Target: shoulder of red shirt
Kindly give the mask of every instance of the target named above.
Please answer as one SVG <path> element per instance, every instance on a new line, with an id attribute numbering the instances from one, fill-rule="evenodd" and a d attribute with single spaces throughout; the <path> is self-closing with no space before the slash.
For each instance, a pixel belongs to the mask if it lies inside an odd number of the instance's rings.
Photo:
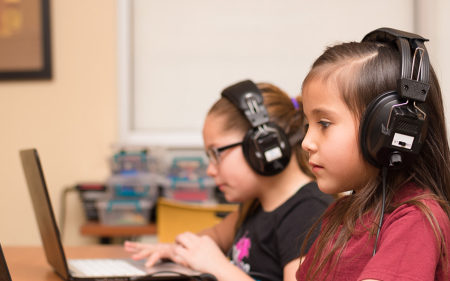
<path id="1" fill-rule="evenodd" d="M 445 212 L 436 200 L 432 196 L 431 191 L 424 188 L 419 187 L 416 183 L 412 181 L 408 181 L 401 187 L 398 190 L 394 196 L 393 203 L 400 203 L 405 202 L 418 196 L 418 200 L 423 202 L 430 207 L 433 213 L 437 213 L 439 217 L 443 216 L 444 220 L 448 218 Z M 402 212 L 407 212 L 413 209 L 417 210 L 416 206 L 407 203 L 399 206 L 393 213 Z M 349 200 L 352 195 L 348 195 L 341 198 L 329 206 L 327 211 L 331 210 L 346 200 Z M 429 197 L 425 195 L 430 195 Z M 324 220 L 327 221 L 327 219 Z"/>

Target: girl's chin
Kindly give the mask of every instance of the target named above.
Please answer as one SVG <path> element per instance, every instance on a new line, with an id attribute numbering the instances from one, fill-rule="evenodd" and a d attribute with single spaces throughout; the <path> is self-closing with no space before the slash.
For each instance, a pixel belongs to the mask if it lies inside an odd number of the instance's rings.
<path id="1" fill-rule="evenodd" d="M 330 184 L 322 183 L 318 180 L 318 184 L 319 188 L 323 193 L 330 194 L 336 194 L 340 192 L 339 190 L 340 190 L 339 188 L 328 185 Z"/>
<path id="2" fill-rule="evenodd" d="M 230 203 L 236 203 L 236 199 L 233 197 L 231 196 L 227 196 L 225 193 L 225 197 L 224 195 L 226 201 Z"/>
<path id="3" fill-rule="evenodd" d="M 250 198 L 247 199 L 239 197 L 234 196 L 230 194 L 224 193 L 224 196 L 227 202 L 232 203 L 241 203 L 246 201 L 250 199 Z"/>

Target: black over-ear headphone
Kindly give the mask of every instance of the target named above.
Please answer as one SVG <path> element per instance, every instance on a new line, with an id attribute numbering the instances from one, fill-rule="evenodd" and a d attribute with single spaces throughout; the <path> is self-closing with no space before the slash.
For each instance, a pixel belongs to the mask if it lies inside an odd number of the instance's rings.
<path id="1" fill-rule="evenodd" d="M 286 168 L 291 158 L 291 147 L 288 138 L 282 128 L 273 122 L 269 122 L 269 117 L 266 109 L 263 103 L 263 98 L 262 94 L 256 85 L 251 80 L 246 80 L 230 86 L 223 90 L 221 95 L 231 101 L 247 118 L 253 127 L 245 135 L 242 146 L 244 155 L 246 160 L 252 169 L 260 175 L 269 176 L 277 174 Z"/>
<path id="2" fill-rule="evenodd" d="M 360 123 L 360 142 L 362 153 L 367 161 L 377 168 L 386 167 L 390 169 L 401 169 L 414 162 L 420 151 L 425 140 L 428 122 L 427 109 L 424 103 L 429 89 L 430 65 L 427 51 L 424 42 L 429 40 L 418 35 L 389 28 L 381 28 L 368 33 L 361 42 L 395 42 L 401 55 L 402 65 L 401 76 L 398 80 L 397 89 L 377 96 L 365 110 Z M 415 79 L 412 75 L 417 74 Z M 410 54 L 413 49 L 413 55 Z"/>

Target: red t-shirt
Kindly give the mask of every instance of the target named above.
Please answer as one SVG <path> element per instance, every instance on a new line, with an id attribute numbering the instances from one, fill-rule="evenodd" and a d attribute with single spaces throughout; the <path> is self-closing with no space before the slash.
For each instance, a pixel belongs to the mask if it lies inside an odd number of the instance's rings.
<path id="1" fill-rule="evenodd" d="M 442 246 L 437 240 L 432 227 L 425 215 L 416 206 L 404 204 L 389 214 L 384 215 L 383 222 L 378 241 L 376 255 L 372 257 L 375 241 L 375 237 L 369 241 L 367 231 L 360 232 L 357 230 L 364 230 L 362 224 L 358 221 L 355 228 L 359 233 L 351 237 L 346 246 L 338 263 L 329 274 L 326 280 L 353 280 L 357 281 L 366 279 L 385 280 L 415 280 L 419 281 L 434 280 L 450 280 L 445 278 L 439 251 Z M 432 200 L 422 201 L 431 209 L 445 237 L 447 251 L 450 255 L 450 220 L 438 203 Z M 402 202 L 408 199 L 426 193 L 414 184 L 409 182 L 400 190 L 394 199 L 395 202 Z M 304 280 L 316 249 L 316 243 L 314 243 L 296 275 L 298 281 Z M 362 217 L 364 222 L 368 222 L 369 216 Z M 323 272 L 328 272 L 328 266 Z"/>

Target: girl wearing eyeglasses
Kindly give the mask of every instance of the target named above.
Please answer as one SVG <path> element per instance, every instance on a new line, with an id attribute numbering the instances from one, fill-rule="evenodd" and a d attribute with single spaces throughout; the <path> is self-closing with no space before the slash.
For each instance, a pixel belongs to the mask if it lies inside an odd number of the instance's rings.
<path id="1" fill-rule="evenodd" d="M 300 249 L 307 232 L 333 200 L 332 196 L 321 193 L 309 168 L 307 155 L 301 148 L 303 117 L 301 98 L 291 99 L 285 92 L 268 83 L 261 83 L 256 86 L 261 91 L 270 120 L 282 128 L 291 142 L 292 151 L 291 160 L 283 171 L 273 176 L 263 176 L 254 171 L 247 162 L 243 153 L 242 142 L 248 130 L 253 128 L 242 111 L 229 100 L 223 97 L 214 104 L 207 115 L 203 129 L 204 144 L 209 158 L 208 175 L 214 178 L 216 184 L 223 193 L 227 201 L 242 203 L 238 211 L 231 213 L 220 224 L 196 234 L 188 232 L 178 235 L 175 243 L 151 245 L 125 241 L 125 250 L 133 252 L 132 259 L 147 258 L 146 266 L 151 266 L 161 258 L 169 258 L 175 262 L 183 264 L 201 272 L 213 274 L 219 281 L 254 280 L 251 276 L 259 280 L 295 280 L 295 274 L 300 262 Z M 315 239 L 314 235 L 310 240 L 309 246 Z"/>

